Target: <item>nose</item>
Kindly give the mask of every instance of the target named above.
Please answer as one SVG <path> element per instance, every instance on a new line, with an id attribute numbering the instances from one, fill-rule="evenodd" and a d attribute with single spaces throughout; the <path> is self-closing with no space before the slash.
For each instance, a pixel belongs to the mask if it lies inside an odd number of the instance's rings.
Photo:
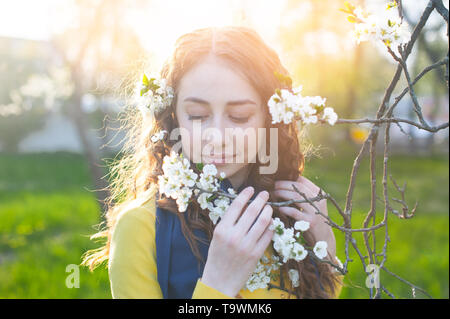
<path id="1" fill-rule="evenodd" d="M 226 145 L 228 144 L 229 136 L 226 136 L 226 130 L 224 118 L 222 115 L 215 115 L 211 121 L 209 121 L 209 125 L 205 128 L 204 133 L 204 141 L 213 148 L 212 153 L 220 153 L 224 152 Z"/>

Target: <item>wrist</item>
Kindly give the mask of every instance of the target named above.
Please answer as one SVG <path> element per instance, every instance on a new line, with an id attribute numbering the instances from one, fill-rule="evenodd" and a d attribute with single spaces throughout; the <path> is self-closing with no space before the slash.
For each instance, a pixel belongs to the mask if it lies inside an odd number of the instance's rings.
<path id="1" fill-rule="evenodd" d="M 234 296 L 238 293 L 232 289 L 225 284 L 224 284 L 226 281 L 216 277 L 217 276 L 210 276 L 208 272 L 204 272 L 200 280 L 203 284 L 220 292 L 231 297 L 236 297 Z"/>

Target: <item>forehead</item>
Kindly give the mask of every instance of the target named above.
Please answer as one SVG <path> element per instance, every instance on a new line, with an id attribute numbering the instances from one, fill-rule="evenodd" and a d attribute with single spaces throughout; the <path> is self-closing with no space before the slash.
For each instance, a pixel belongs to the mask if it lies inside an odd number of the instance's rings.
<path id="1" fill-rule="evenodd" d="M 251 99 L 260 104 L 260 98 L 258 93 L 245 76 L 229 63 L 215 56 L 208 56 L 201 60 L 195 65 L 181 78 L 177 93 L 180 101 L 188 96 L 193 96 L 210 101 L 223 101 L 244 99 L 246 98 Z"/>

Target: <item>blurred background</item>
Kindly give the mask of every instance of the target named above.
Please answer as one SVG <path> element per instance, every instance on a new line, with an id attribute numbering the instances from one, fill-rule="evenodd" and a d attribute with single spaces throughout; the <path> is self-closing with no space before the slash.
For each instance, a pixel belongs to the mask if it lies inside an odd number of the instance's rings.
<path id="1" fill-rule="evenodd" d="M 111 298 L 106 267 L 92 273 L 81 267 L 79 288 L 66 287 L 67 265 L 80 263 L 83 252 L 100 246 L 88 239 L 101 221 L 102 201 L 108 193 L 97 191 L 107 185 L 108 164 L 117 158 L 126 132 L 118 130 L 129 82 L 145 69 L 157 72 L 170 52 L 177 37 L 194 29 L 207 26 L 242 25 L 254 28 L 278 53 L 297 85 L 301 84 L 306 95 L 323 95 L 341 118 L 374 118 L 385 90 L 395 71 L 396 65 L 383 47 L 370 43 L 355 44 L 350 35 L 353 26 L 339 9 L 345 5 L 342 0 L 223 1 L 89 0 L 6 0 L 0 2 L 0 298 Z M 391 219 L 387 267 L 405 279 L 423 288 L 435 298 L 449 298 L 449 213 L 448 128 L 433 134 L 402 124 L 404 132 L 392 124 L 390 172 L 400 185 L 407 183 L 406 200 L 411 208 L 418 201 L 416 216 L 409 220 Z M 304 175 L 330 193 L 343 205 L 353 163 L 370 125 L 319 126 L 309 129 L 305 137 L 311 147 Z M 447 28 L 442 19 L 434 10 L 407 62 L 413 75 L 445 56 L 448 49 Z M 443 67 L 427 74 L 415 87 L 427 121 L 435 125 L 448 121 L 449 103 Z M 354 225 L 361 225 L 370 204 L 370 187 L 368 157 L 362 161 L 353 203 Z M 341 298 L 368 298 L 363 267 L 352 252 L 355 259 L 345 280 Z M 412 30 L 428 1 L 422 0 L 404 0 L 405 19 Z M 385 273 L 381 273 L 382 283 L 399 298 L 413 298 L 411 288 Z M 411 99 L 407 95 L 396 108 L 395 115 L 415 120 Z M 382 0 L 351 1 L 377 11 L 387 4 Z M 336 232 L 338 258 L 345 260 L 342 234 Z M 403 78 L 397 86 L 393 98 L 407 86 Z M 330 215 L 339 221 L 337 212 L 329 205 Z M 382 151 L 383 134 L 379 134 L 378 147 Z M 376 168 L 381 177 L 382 155 Z M 391 196 L 400 197 L 390 185 Z M 380 178 L 377 193 L 382 195 Z M 425 296 L 416 291 L 418 299 Z"/>

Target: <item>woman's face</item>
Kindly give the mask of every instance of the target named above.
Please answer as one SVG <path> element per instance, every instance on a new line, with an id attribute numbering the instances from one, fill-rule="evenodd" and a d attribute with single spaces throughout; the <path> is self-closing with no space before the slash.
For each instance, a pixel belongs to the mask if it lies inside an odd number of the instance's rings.
<path id="1" fill-rule="evenodd" d="M 214 164 L 220 172 L 224 172 L 235 188 L 240 186 L 247 176 L 249 163 L 254 163 L 259 149 L 263 142 L 258 137 L 258 128 L 264 128 L 265 116 L 259 94 L 245 78 L 222 59 L 210 55 L 199 62 L 186 73 L 180 81 L 177 94 L 176 114 L 181 131 L 183 154 L 194 163 Z"/>

